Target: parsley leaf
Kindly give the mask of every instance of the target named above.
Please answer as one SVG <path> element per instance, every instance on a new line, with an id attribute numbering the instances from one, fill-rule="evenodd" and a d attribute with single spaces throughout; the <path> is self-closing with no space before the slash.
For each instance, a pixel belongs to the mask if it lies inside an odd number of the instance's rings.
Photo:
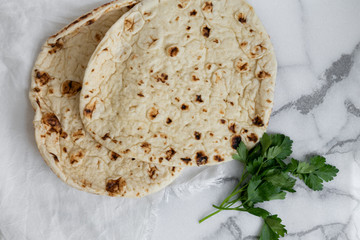
<path id="1" fill-rule="evenodd" d="M 267 223 L 264 223 L 261 229 L 260 238 L 260 240 L 275 240 L 279 239 L 279 235 L 274 232 Z"/>
<path id="2" fill-rule="evenodd" d="M 298 166 L 299 162 L 300 161 L 294 160 L 296 159 L 291 159 L 291 162 L 287 165 L 286 170 L 287 172 L 294 173 L 294 170 L 295 172 Z"/>
<path id="3" fill-rule="evenodd" d="M 272 143 L 271 146 L 277 146 L 281 147 L 282 151 L 277 157 L 278 158 L 282 160 L 287 158 L 287 157 L 291 155 L 292 151 L 292 145 L 293 141 L 288 137 L 282 134 L 274 134 L 276 135 L 271 135 L 271 139 Z"/>
<path id="4" fill-rule="evenodd" d="M 233 155 L 233 159 L 237 160 L 245 164 L 247 159 L 248 151 L 244 143 L 242 142 L 240 142 L 240 143 L 236 150 L 237 150 L 237 154 L 235 154 Z"/>
<path id="5" fill-rule="evenodd" d="M 313 156 L 310 160 L 311 165 L 317 168 L 320 168 L 324 166 L 326 162 L 326 159 L 324 157 L 320 156 Z"/>
<path id="6" fill-rule="evenodd" d="M 298 165 L 296 172 L 296 173 L 301 174 L 305 174 L 312 173 L 315 169 L 315 167 L 306 162 L 299 162 Z"/>
<path id="7" fill-rule="evenodd" d="M 286 193 L 282 191 L 281 187 L 277 186 L 275 186 L 270 182 L 262 180 L 260 176 L 255 176 L 250 180 L 249 185 L 247 189 L 248 198 L 247 201 L 249 201 L 255 204 L 256 203 L 277 199 L 284 199 L 286 194 Z"/>
<path id="8" fill-rule="evenodd" d="M 262 150 L 262 154 L 264 155 L 264 154 L 270 146 L 271 144 L 271 137 L 266 133 L 265 132 L 260 140 L 260 142 Z"/>
<path id="9" fill-rule="evenodd" d="M 325 182 L 329 182 L 329 181 L 333 180 L 333 179 L 337 174 L 339 170 L 335 167 L 331 165 L 325 164 L 324 166 L 316 170 L 316 172 L 317 176 L 324 180 Z"/>
<path id="10" fill-rule="evenodd" d="M 323 189 L 323 181 L 327 182 L 332 180 L 338 173 L 338 169 L 332 165 L 326 164 L 326 159 L 321 156 L 315 156 L 310 158 L 310 162 L 301 162 L 292 158 L 291 162 L 287 167 L 287 171 L 303 180 L 307 186 L 313 190 L 318 191 Z"/>
<path id="11" fill-rule="evenodd" d="M 264 209 L 260 208 L 248 208 L 247 211 L 248 212 L 253 215 L 260 217 L 264 219 L 270 215 L 270 213 Z"/>
<path id="12" fill-rule="evenodd" d="M 247 161 L 248 159 L 248 162 L 257 158 L 262 155 L 261 152 L 261 146 L 262 145 L 258 144 L 256 146 L 249 151 L 248 157 Z"/>
<path id="13" fill-rule="evenodd" d="M 333 180 L 333 179 L 337 174 L 339 170 L 334 166 L 327 164 L 325 164 L 326 160 L 324 157 L 320 156 L 315 156 L 310 159 L 310 163 L 317 169 L 316 172 L 317 176 L 318 176 L 326 182 Z"/>
<path id="14" fill-rule="evenodd" d="M 288 175 L 288 174 L 279 170 L 276 170 L 272 169 L 265 174 L 267 175 L 263 178 L 267 181 L 268 181 L 274 185 L 279 187 L 283 190 L 285 190 L 289 192 L 295 192 L 295 190 L 293 188 L 295 184 L 296 180 Z"/>
<path id="15" fill-rule="evenodd" d="M 260 167 L 262 166 L 264 159 L 263 157 L 258 157 L 258 158 L 252 161 L 249 161 L 247 165 L 246 166 L 247 171 L 253 175 L 256 175 L 257 171 L 258 172 Z"/>
<path id="16" fill-rule="evenodd" d="M 270 147 L 265 154 L 265 157 L 268 159 L 274 159 L 278 156 L 283 152 L 282 148 L 279 146 L 272 146 L 274 147 Z"/>
<path id="17" fill-rule="evenodd" d="M 279 239 L 280 235 L 281 236 L 283 237 L 287 232 L 284 225 L 281 224 L 281 219 L 276 215 L 270 215 L 264 219 L 264 224 L 261 230 L 260 240 L 268 240 Z"/>
<path id="18" fill-rule="evenodd" d="M 254 177 L 252 177 L 247 188 L 248 200 L 254 203 L 261 202 L 263 201 L 263 199 L 260 195 L 258 189 L 258 188 L 262 181 L 260 177 L 256 176 Z"/>
<path id="19" fill-rule="evenodd" d="M 323 188 L 322 182 L 324 182 L 318 176 L 312 173 L 304 176 L 304 181 L 307 186 L 313 190 L 316 191 L 322 190 Z"/>

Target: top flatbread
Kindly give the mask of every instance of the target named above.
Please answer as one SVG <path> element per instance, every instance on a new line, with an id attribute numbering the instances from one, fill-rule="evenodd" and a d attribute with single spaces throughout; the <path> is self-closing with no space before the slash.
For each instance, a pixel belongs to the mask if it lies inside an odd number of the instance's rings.
<path id="1" fill-rule="evenodd" d="M 255 145 L 266 129 L 272 108 L 277 64 L 273 48 L 268 35 L 253 9 L 248 3 L 242 0 L 221 1 L 209 0 L 145 0 L 123 16 L 108 32 L 93 54 L 85 74 L 83 88 L 80 98 L 80 106 L 82 119 L 87 130 L 100 142 L 114 151 L 125 156 L 166 165 L 177 166 L 215 164 L 229 160 L 239 142 L 243 141 L 249 148 Z"/>
<path id="2" fill-rule="evenodd" d="M 54 36 L 50 37 L 44 45 L 34 66 L 30 94 L 31 103 L 36 112 L 34 122 L 36 140 L 40 151 L 44 159 L 58 177 L 68 184 L 78 189 L 93 193 L 113 196 L 138 197 L 157 191 L 171 182 L 179 173 L 179 168 L 163 166 L 125 159 L 120 155 L 107 149 L 93 139 L 85 130 L 80 119 L 79 108 L 79 94 L 86 65 L 97 45 L 110 27 L 123 14 L 129 10 L 136 1 L 115 1 L 98 8 L 81 17 Z"/>

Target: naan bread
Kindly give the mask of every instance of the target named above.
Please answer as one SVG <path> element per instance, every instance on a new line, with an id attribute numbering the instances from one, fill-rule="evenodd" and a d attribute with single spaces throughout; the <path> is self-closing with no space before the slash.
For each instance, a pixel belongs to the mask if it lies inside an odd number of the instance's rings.
<path id="1" fill-rule="evenodd" d="M 44 45 L 34 67 L 30 92 L 30 100 L 36 112 L 34 122 L 36 140 L 40 151 L 45 161 L 59 178 L 68 184 L 80 190 L 102 195 L 132 197 L 140 197 L 159 190 L 169 184 L 180 172 L 180 168 L 161 166 L 125 158 L 121 155 L 109 150 L 94 140 L 85 130 L 81 121 L 79 111 L 79 93 L 82 87 L 82 80 L 87 63 L 92 53 L 106 32 L 118 18 L 131 8 L 135 1 L 115 1 L 105 5 L 81 17 L 54 36 L 50 37 Z"/>
<path id="2" fill-rule="evenodd" d="M 274 50 L 268 35 L 252 7 L 244 0 L 223 1 L 219 0 L 145 0 L 123 16 L 108 32 L 93 54 L 85 74 L 83 87 L 80 98 L 80 111 L 84 125 L 93 137 L 110 149 L 125 157 L 138 159 L 149 162 L 173 166 L 210 165 L 230 160 L 235 149 L 241 140 L 250 148 L 254 146 L 266 130 L 273 104 L 273 96 L 277 66 Z"/>

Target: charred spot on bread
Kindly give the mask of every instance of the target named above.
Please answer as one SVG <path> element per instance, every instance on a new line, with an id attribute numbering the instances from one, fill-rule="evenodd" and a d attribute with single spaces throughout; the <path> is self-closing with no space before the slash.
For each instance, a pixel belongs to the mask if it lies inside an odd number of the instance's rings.
<path id="1" fill-rule="evenodd" d="M 208 156 L 206 156 L 206 154 L 202 151 L 198 151 L 196 154 L 195 159 L 198 166 L 206 164 L 208 161 Z"/>

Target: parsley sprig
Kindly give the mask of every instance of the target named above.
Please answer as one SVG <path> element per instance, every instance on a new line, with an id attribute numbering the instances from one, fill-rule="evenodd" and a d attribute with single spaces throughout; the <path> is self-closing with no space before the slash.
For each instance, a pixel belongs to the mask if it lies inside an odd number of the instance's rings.
<path id="1" fill-rule="evenodd" d="M 287 192 L 295 192 L 294 188 L 296 180 L 294 177 L 301 179 L 312 190 L 318 191 L 323 189 L 323 182 L 331 181 L 338 174 L 338 169 L 332 165 L 326 164 L 325 158 L 321 156 L 313 156 L 307 161 L 299 161 L 292 158 L 288 164 L 285 160 L 292 154 L 292 140 L 287 136 L 280 134 L 269 135 L 265 133 L 258 144 L 249 151 L 242 141 L 237 148 L 237 153 L 232 157 L 245 165 L 240 180 L 232 192 L 218 205 L 213 205 L 217 210 L 200 220 L 199 223 L 224 210 L 233 210 L 247 212 L 251 214 L 262 218 L 264 221 L 260 234 L 260 240 L 275 240 L 287 233 L 285 226 L 280 222 L 282 221 L 277 215 L 273 215 L 264 209 L 254 206 L 258 203 L 278 199 L 285 199 Z"/>

